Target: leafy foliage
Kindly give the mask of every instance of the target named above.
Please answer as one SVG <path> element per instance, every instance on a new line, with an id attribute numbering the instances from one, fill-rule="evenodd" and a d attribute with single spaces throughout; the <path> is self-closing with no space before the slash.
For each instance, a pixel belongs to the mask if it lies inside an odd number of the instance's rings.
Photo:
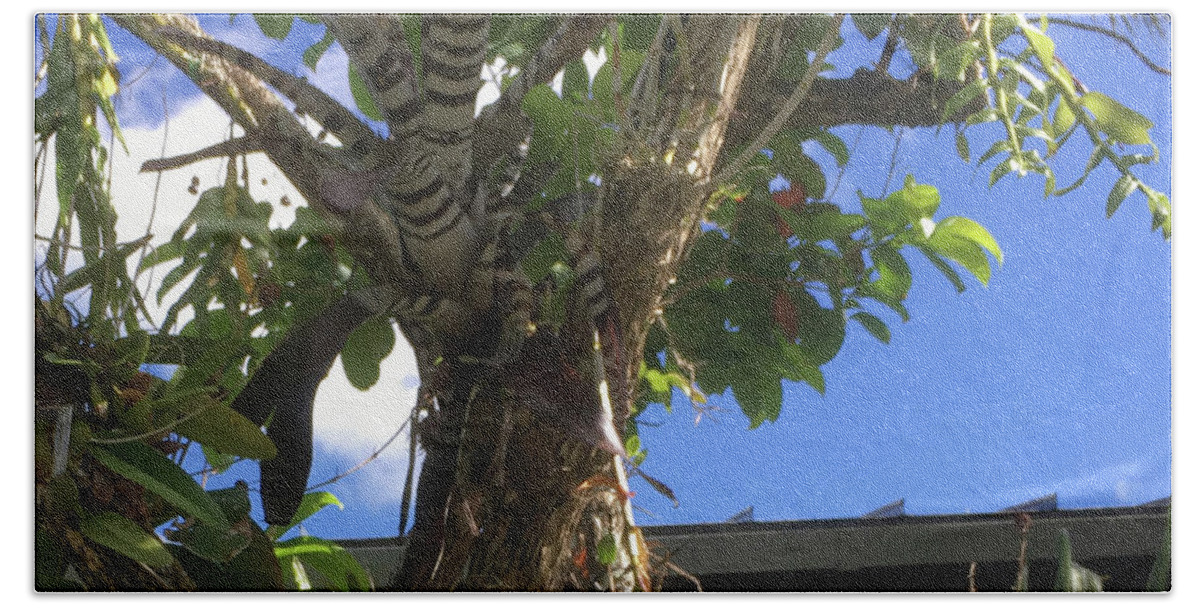
<path id="1" fill-rule="evenodd" d="M 108 191 L 107 154 L 96 126 L 97 108 L 118 140 L 121 133 L 110 103 L 118 81 L 112 49 L 99 17 L 59 16 L 52 44 L 46 21 L 38 20 L 46 44 L 46 91 L 36 99 L 35 141 L 43 152 L 53 143 L 59 206 L 54 232 L 48 236 L 35 308 L 36 427 L 35 474 L 38 589 L 135 588 L 284 589 L 279 563 L 292 561 L 295 551 L 277 557 L 270 538 L 252 520 L 246 484 L 210 491 L 181 466 L 190 444 L 201 445 L 214 470 L 225 467 L 236 457 L 261 459 L 275 456 L 276 448 L 257 425 L 228 407 L 229 390 L 245 381 L 238 364 L 249 354 L 269 352 L 269 344 L 250 335 L 258 327 L 287 327 L 294 307 L 326 300 L 331 294 L 311 291 L 314 277 L 346 279 L 320 240 L 320 223 L 305 210 L 291 229 L 268 231 L 269 204 L 252 202 L 231 158 L 226 185 L 207 190 L 169 243 L 148 253 L 145 239 L 120 244 L 114 229 L 116 216 Z M 178 264 L 165 276 L 157 299 L 192 277 L 181 297 L 168 309 L 166 327 L 172 326 L 185 305 L 195 314 L 177 335 L 144 329 L 152 322 L 130 272 L 169 262 Z M 147 364 L 180 364 L 170 380 L 163 381 L 142 370 Z M 368 583 L 343 554 L 338 567 L 356 574 L 356 589 Z M 75 293 L 87 294 L 83 308 L 75 307 Z M 143 255 L 139 265 L 132 264 L 135 252 Z M 79 250 L 81 262 L 68 255 Z"/>

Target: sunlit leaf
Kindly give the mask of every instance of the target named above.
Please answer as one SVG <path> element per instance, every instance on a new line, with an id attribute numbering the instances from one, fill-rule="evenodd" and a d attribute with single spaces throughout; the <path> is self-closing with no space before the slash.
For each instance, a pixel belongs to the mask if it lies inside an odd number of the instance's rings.
<path id="1" fill-rule="evenodd" d="M 1051 39 L 1043 32 L 1025 23 L 1022 31 L 1043 65 L 1051 65 L 1054 61 L 1055 45 Z"/>
<path id="2" fill-rule="evenodd" d="M 952 216 L 943 219 L 938 222 L 935 232 L 941 231 L 945 234 L 967 240 L 976 244 L 990 252 L 996 258 L 999 263 L 1003 264 L 1003 254 L 998 244 L 992 235 L 982 226 L 976 222 L 964 217 Z"/>
<path id="3" fill-rule="evenodd" d="M 275 553 L 282 566 L 295 558 L 308 569 L 321 575 L 333 590 L 342 591 L 356 590 L 361 591 L 368 591 L 372 589 L 371 579 L 364 569 L 345 549 L 330 541 L 305 536 L 276 544 Z"/>
<path id="4" fill-rule="evenodd" d="M 932 217 L 941 204 L 940 195 L 936 187 L 928 184 L 918 184 L 910 174 L 905 181 L 904 187 L 889 195 L 886 200 L 888 205 L 901 210 L 907 220 L 913 222 L 924 217 Z"/>
<path id="5" fill-rule="evenodd" d="M 1113 137 L 1117 142 L 1129 144 L 1150 144 L 1151 140 L 1147 130 L 1154 125 L 1149 119 L 1104 94 L 1092 91 L 1082 96 L 1081 103 L 1095 115 L 1097 124 L 1101 130 Z"/>
<path id="6" fill-rule="evenodd" d="M 990 265 L 982 247 L 974 242 L 943 231 L 935 230 L 933 234 L 928 241 L 928 246 L 937 253 L 961 265 L 973 274 L 982 284 L 987 285 L 991 275 Z"/>
<path id="7" fill-rule="evenodd" d="M 340 510 L 345 507 L 333 493 L 320 491 L 306 493 L 303 497 L 299 506 L 290 523 L 286 526 L 271 526 L 267 533 L 274 538 L 278 538 L 327 506 L 335 506 Z"/>
<path id="8" fill-rule="evenodd" d="M 366 390 L 377 382 L 381 373 L 380 364 L 393 350 L 395 343 L 395 332 L 389 320 L 381 317 L 376 317 L 367 320 L 353 330 L 347 339 L 341 354 L 343 368 L 351 384 L 360 390 Z"/>
<path id="9" fill-rule="evenodd" d="M 143 529 L 132 521 L 116 513 L 106 511 L 98 514 L 86 517 L 80 523 L 80 532 L 93 541 L 114 550 L 123 555 L 152 567 L 163 568 L 171 566 L 176 560 L 154 534 Z"/>
<path id="10" fill-rule="evenodd" d="M 1137 181 L 1131 174 L 1125 173 L 1117 180 L 1107 198 L 1106 207 L 1106 216 L 1111 218 L 1120 206 L 1137 187 Z"/>
<path id="11" fill-rule="evenodd" d="M 181 434 L 200 443 L 209 449 L 225 454 L 257 459 L 268 459 L 276 456 L 276 448 L 269 438 L 260 430 L 259 426 L 229 407 L 206 396 L 195 398 L 195 407 L 201 408 L 199 412 L 176 425 L 176 430 Z"/>

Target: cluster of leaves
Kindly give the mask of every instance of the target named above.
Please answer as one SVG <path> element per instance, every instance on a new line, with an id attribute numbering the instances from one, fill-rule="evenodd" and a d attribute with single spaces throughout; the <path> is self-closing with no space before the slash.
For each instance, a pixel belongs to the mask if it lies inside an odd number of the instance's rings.
<path id="1" fill-rule="evenodd" d="M 231 165 L 226 185 L 206 191 L 169 244 L 144 256 L 136 271 L 166 262 L 180 262 L 167 276 L 158 298 L 191 275 L 192 282 L 168 313 L 172 325 L 183 305 L 191 305 L 196 315 L 177 335 L 146 329 L 152 322 L 131 271 L 133 253 L 145 253 L 148 238 L 119 244 L 105 168 L 107 153 L 95 121 L 99 112 L 116 140 L 122 137 L 110 102 L 119 80 L 102 21 L 98 17 L 60 16 L 52 37 L 45 20 L 39 20 L 46 87 L 36 99 L 35 142 L 44 163 L 51 145 L 56 156 L 57 220 L 38 273 L 41 283 L 35 306 L 36 426 L 35 438 L 37 577 L 39 589 L 86 587 L 305 589 L 310 568 L 329 588 L 368 589 L 371 581 L 347 553 L 325 541 L 302 536 L 282 543 L 276 540 L 325 505 L 341 505 L 328 493 L 310 494 L 292 526 L 264 531 L 251 520 L 247 485 L 209 491 L 181 466 L 191 444 L 201 445 L 211 465 L 205 474 L 225 469 L 237 458 L 273 458 L 276 448 L 255 424 L 229 408 L 228 398 L 245 379 L 240 368 L 247 355 L 264 356 L 271 345 L 249 336 L 258 327 L 286 327 L 297 309 L 310 311 L 347 282 L 311 211 L 300 210 L 297 225 L 287 230 L 267 231 L 270 205 L 252 202 Z M 169 381 L 149 375 L 147 364 L 179 365 Z"/>
<path id="2" fill-rule="evenodd" d="M 901 250 L 909 247 L 926 256 L 960 291 L 966 287 L 954 265 L 961 266 L 986 285 L 991 271 L 986 251 L 1002 262 L 1002 252 L 985 228 L 966 218 L 952 216 L 933 221 L 941 200 L 935 187 L 908 178 L 902 188 L 880 200 L 861 196 L 864 214 L 846 213 L 833 204 L 809 201 L 808 192 L 824 197 L 824 179 L 805 162 L 798 146 L 793 156 L 776 153 L 768 166 L 792 179 L 790 189 L 770 194 L 764 186 L 721 193 L 709 217 L 712 226 L 701 235 L 667 297 L 669 305 L 647 345 L 647 364 L 642 402 L 669 402 L 669 387 L 681 388 L 687 395 L 723 393 L 729 387 L 753 427 L 778 418 L 782 400 L 781 380 L 802 381 L 824 394 L 825 382 L 820 367 L 834 358 L 842 346 L 848 321 L 854 320 L 884 344 L 891 340 L 888 325 L 869 310 L 868 299 L 884 305 L 905 321 L 910 317 L 904 303 L 913 278 Z"/>
<path id="3" fill-rule="evenodd" d="M 1033 172 L 1045 178 L 1044 196 L 1062 196 L 1078 188 L 1105 160 L 1117 170 L 1118 176 L 1105 203 L 1106 213 L 1110 218 L 1129 196 L 1138 190 L 1146 197 L 1151 217 L 1151 230 L 1161 232 L 1165 240 L 1171 236 L 1171 204 L 1168 196 L 1142 181 L 1132 170 L 1139 165 L 1158 162 L 1158 150 L 1147 131 L 1154 125 L 1150 120 L 1101 92 L 1089 91 L 1079 83 L 1055 53 L 1055 44 L 1046 33 L 1048 22 L 1044 16 L 1039 26 L 1030 23 L 1019 15 L 981 15 L 972 36 L 961 43 L 938 37 L 931 41 L 925 54 L 914 53 L 914 58 L 925 58 L 935 76 L 965 81 L 970 66 L 981 66 L 982 73 L 946 103 L 945 116 L 951 116 L 979 96 L 988 96 L 989 107 L 966 118 L 966 126 L 995 122 L 1003 127 L 1004 136 L 993 143 L 976 161 L 981 165 L 996 160 L 988 181 L 991 185 L 1012 172 L 1020 176 Z M 1048 162 L 1079 130 L 1085 134 L 1092 150 L 1080 176 L 1065 187 L 1058 187 L 1056 175 Z M 972 157 L 967 141 L 961 129 L 957 137 L 959 155 L 968 163 Z M 1127 147 L 1141 147 L 1141 151 L 1129 153 Z"/>

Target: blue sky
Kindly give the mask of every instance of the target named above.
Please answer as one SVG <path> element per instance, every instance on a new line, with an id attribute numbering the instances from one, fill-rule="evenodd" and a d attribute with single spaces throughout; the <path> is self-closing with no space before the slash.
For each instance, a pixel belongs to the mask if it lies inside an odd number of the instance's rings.
<path id="1" fill-rule="evenodd" d="M 892 135 L 878 128 L 842 127 L 837 133 L 857 150 L 832 200 L 850 211 L 858 207 L 856 189 L 874 197 L 881 192 L 897 135 L 901 139 L 894 188 L 906 172 L 941 189 L 941 215 L 965 215 L 987 226 L 1005 251 L 1005 262 L 986 289 L 974 281 L 959 295 L 925 259 L 909 255 L 915 282 L 906 302 L 913 318 L 906 324 L 887 311 L 878 313 L 892 328 L 892 344 L 883 345 L 852 323 L 840 355 L 824 368 L 828 388 L 824 398 L 805 385 L 786 383 L 780 419 L 752 431 L 728 394 L 709 401 L 725 410 L 697 425 L 686 401 L 676 401 L 673 414 L 655 406 L 643 416 L 642 442 L 651 454 L 643 468 L 672 487 L 682 504 L 675 509 L 641 480 L 632 481 L 644 525 L 720 521 L 753 504 L 758 520 L 855 517 L 903 496 L 909 514 L 987 512 L 1056 491 L 1062 508 L 1132 505 L 1171 495 L 1171 244 L 1151 233 L 1144 198 L 1132 196 L 1110 221 L 1104 219 L 1104 203 L 1116 173 L 1102 166 L 1082 188 L 1061 199 L 1043 199 L 1041 178 L 1005 178 L 988 190 L 988 170 L 963 163 L 954 151 L 953 130 L 909 129 Z M 1138 172 L 1148 183 L 1171 194 L 1171 83 L 1101 36 L 1051 29 L 1062 58 L 1089 88 L 1107 93 L 1151 119 L 1162 161 Z M 127 86 L 117 107 L 126 128 L 160 129 L 164 90 L 180 120 L 199 92 L 169 65 L 113 26 L 112 34 Z M 397 444 L 389 469 L 357 474 L 331 489 L 347 504 L 345 510 L 324 512 L 310 520 L 308 532 L 334 538 L 393 535 L 397 524 L 397 473 L 408 448 Z M 286 44 L 276 44 L 258 35 L 250 18 L 205 17 L 210 33 L 241 44 L 287 70 L 303 74 L 298 53 L 321 36 L 319 27 L 298 24 Z M 319 437 L 313 483 L 345 470 L 370 453 L 344 449 Z M 852 68 L 875 60 L 882 39 L 869 43 L 847 28 L 847 42 L 829 61 Z M 344 56 L 333 52 L 310 78 L 345 100 Z M 1074 178 L 1088 151 L 1079 144 L 1057 156 L 1061 184 Z M 412 375 L 399 371 L 383 379 L 397 387 L 393 401 L 411 394 Z M 256 483 L 257 467 L 247 462 L 214 482 L 226 486 L 242 476 Z M 976 154 L 995 138 L 984 126 L 967 131 Z M 1161 64 L 1168 64 L 1169 46 L 1160 42 L 1143 48 Z M 814 150 L 833 183 L 833 160 Z"/>

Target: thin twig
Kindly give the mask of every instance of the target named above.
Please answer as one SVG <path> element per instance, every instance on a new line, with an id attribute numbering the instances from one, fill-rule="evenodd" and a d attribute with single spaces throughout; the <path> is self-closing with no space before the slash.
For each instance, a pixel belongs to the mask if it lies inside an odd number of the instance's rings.
<path id="1" fill-rule="evenodd" d="M 411 421 L 411 417 L 406 420 L 388 440 L 373 453 L 365 459 L 360 462 L 349 469 L 322 482 L 308 487 L 305 491 L 311 491 L 324 486 L 332 484 L 358 471 L 377 458 L 400 436 L 409 425 Z"/>
<path id="2" fill-rule="evenodd" d="M 409 459 L 402 494 L 398 534 L 398 538 L 402 538 L 407 531 L 413 494 L 413 484 L 415 476 L 415 467 L 417 452 L 417 425 L 413 422 L 410 426 L 410 438 Z M 410 422 L 420 415 L 421 407 L 416 407 L 410 415 Z"/>
<path id="3" fill-rule="evenodd" d="M 839 168 L 837 177 L 832 188 L 826 197 L 826 201 L 833 201 L 843 179 L 849 164 L 848 162 Z M 847 158 L 854 158 L 861 141 L 862 135 L 866 127 L 863 125 L 860 126 L 856 135 L 854 143 L 851 148 Z"/>
<path id="4" fill-rule="evenodd" d="M 151 202 L 151 207 L 146 232 L 147 237 L 151 236 L 159 197 L 162 178 L 162 171 L 156 174 L 154 189 Z M 169 134 L 169 112 L 164 88 L 160 91 L 164 121 L 162 142 L 160 148 L 160 158 L 165 157 L 166 148 Z M 134 278 L 135 283 L 141 273 L 142 265 L 147 254 L 144 248 L 139 258 Z M 157 264 L 152 269 L 147 286 L 153 283 L 153 271 Z"/>
<path id="5" fill-rule="evenodd" d="M 898 155 L 902 141 L 902 135 L 898 130 L 895 136 L 895 140 L 892 152 L 890 156 L 889 170 L 884 183 L 880 198 L 884 198 L 888 194 L 888 190 L 891 181 L 894 176 L 897 163 Z"/>
<path id="6" fill-rule="evenodd" d="M 97 444 L 106 445 L 125 443 L 134 441 L 138 441 L 171 432 L 174 427 L 196 416 L 212 407 L 216 407 L 215 401 L 198 408 L 178 419 L 174 420 L 169 424 L 137 435 L 113 438 L 90 438 L 89 442 Z"/>
<path id="7" fill-rule="evenodd" d="M 1131 39 L 1115 31 L 1098 26 L 1078 22 L 1063 18 L 1053 17 L 1048 17 L 1047 22 L 1078 29 L 1107 36 L 1124 44 L 1133 52 L 1135 56 L 1154 72 L 1168 76 L 1172 75 L 1171 71 L 1156 64 L 1138 48 Z"/>
<path id="8" fill-rule="evenodd" d="M 123 243 L 118 243 L 114 245 L 95 245 L 89 246 L 81 245 L 77 245 L 65 242 L 59 242 L 61 239 L 57 237 L 49 237 L 42 235 L 34 234 L 34 240 L 50 242 L 56 242 L 65 249 L 70 250 L 95 252 L 99 253 L 112 252 L 135 245 L 142 246 L 146 245 L 149 239 L 153 235 L 147 235 L 136 240 Z"/>
<path id="9" fill-rule="evenodd" d="M 781 109 L 770 122 L 733 162 L 718 174 L 714 181 L 718 183 L 726 182 L 739 173 L 759 152 L 784 125 L 806 97 L 817 75 L 821 70 L 828 55 L 838 37 L 845 14 L 839 14 L 834 17 L 817 49 L 814 57 L 797 87 Z"/>

